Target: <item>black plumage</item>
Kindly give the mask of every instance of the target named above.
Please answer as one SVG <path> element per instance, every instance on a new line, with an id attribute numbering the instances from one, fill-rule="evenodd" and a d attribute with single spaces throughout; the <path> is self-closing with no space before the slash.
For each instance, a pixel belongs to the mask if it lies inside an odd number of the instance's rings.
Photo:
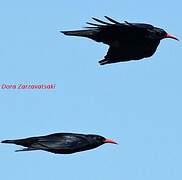
<path id="1" fill-rule="evenodd" d="M 139 23 L 130 23 L 126 21 L 123 23 L 121 23 L 106 16 L 104 17 L 111 22 L 108 23 L 103 21 L 96 18 L 91 18 L 101 24 L 91 23 L 87 22 L 87 24 L 92 25 L 91 27 L 85 27 L 88 28 L 84 30 L 68 31 L 60 31 L 66 35 L 75 36 L 87 37 L 98 42 L 102 42 L 105 44 L 109 45 L 109 49 L 106 55 L 103 60 L 99 61 L 101 65 L 119 62 L 134 60 L 140 60 L 140 59 L 152 56 L 155 52 L 161 40 L 165 38 L 171 38 L 177 40 L 177 38 L 167 33 L 163 29 L 155 27 L 149 24 Z"/>
<path id="2" fill-rule="evenodd" d="M 101 136 L 97 135 L 90 134 L 86 135 L 86 134 L 66 133 L 54 133 L 56 134 L 52 134 L 44 136 L 32 137 L 23 139 L 9 140 L 5 140 L 1 142 L 4 143 L 9 143 L 19 145 L 26 147 L 26 148 L 15 151 L 27 151 L 38 150 L 42 150 L 50 152 L 57 154 L 69 154 L 73 153 L 92 149 L 102 145 L 102 144 L 106 143 L 110 143 L 117 144 L 116 142 L 110 139 L 107 139 Z"/>

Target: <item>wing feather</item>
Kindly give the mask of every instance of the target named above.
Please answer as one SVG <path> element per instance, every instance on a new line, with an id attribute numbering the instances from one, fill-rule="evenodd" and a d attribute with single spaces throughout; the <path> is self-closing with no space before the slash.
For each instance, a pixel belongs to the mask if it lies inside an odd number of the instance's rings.
<path id="1" fill-rule="evenodd" d="M 106 22 L 103 21 L 93 17 L 92 19 L 100 23 L 107 25 L 112 25 L 110 23 Z"/>
<path id="2" fill-rule="evenodd" d="M 103 16 L 111 22 L 115 24 L 119 24 L 121 23 L 107 16 Z"/>

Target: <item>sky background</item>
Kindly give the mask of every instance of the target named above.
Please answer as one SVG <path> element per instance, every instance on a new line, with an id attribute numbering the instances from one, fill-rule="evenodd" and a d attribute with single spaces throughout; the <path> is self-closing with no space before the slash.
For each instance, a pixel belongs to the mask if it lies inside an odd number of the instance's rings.
<path id="1" fill-rule="evenodd" d="M 182 2 L 178 0 L 170 2 L 154 0 L 150 1 L 143 0 L 137 1 L 130 0 L 120 1 L 100 1 L 96 0 L 88 1 L 60 1 L 56 0 L 50 1 L 41 0 L 19 1 L 0 1 L 0 20 L 1 24 L 0 33 L 0 84 L 46 84 L 51 83 L 56 84 L 56 90 L 6 90 L 0 89 L 0 123 L 0 140 L 22 138 L 31 136 L 44 135 L 56 132 L 94 133 L 116 140 L 120 145 L 107 144 L 92 150 L 69 155 L 57 155 L 41 151 L 16 153 L 13 151 L 21 147 L 13 145 L 0 144 L 0 152 L 1 168 L 0 179 L 13 180 L 51 179 L 82 180 L 160 180 L 182 179 L 181 169 L 182 161 L 182 138 L 182 74 L 181 43 L 170 39 L 163 40 L 153 56 L 144 60 L 101 66 L 97 63 L 105 56 L 108 46 L 87 39 L 65 36 L 58 31 L 79 29 L 85 26 L 85 21 L 90 21 L 92 16 L 103 19 L 105 14 L 119 21 L 140 22 L 150 23 L 158 27 L 164 28 L 168 32 L 182 39 L 181 23 L 181 10 Z"/>

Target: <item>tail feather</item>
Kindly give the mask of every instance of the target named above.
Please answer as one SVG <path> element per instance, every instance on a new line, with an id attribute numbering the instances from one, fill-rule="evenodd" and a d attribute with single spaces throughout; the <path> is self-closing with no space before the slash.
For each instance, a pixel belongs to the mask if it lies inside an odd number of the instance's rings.
<path id="1" fill-rule="evenodd" d="M 94 35 L 95 31 L 91 30 L 76 30 L 74 31 L 59 31 L 62 33 L 66 35 L 73 36 L 77 36 L 88 37 L 92 37 Z"/>
<path id="2" fill-rule="evenodd" d="M 14 144 L 15 142 L 15 140 L 4 140 L 0 142 L 3 143 L 9 143 Z"/>
<path id="3" fill-rule="evenodd" d="M 0 143 L 7 143 L 19 145 L 27 147 L 32 146 L 30 145 L 36 141 L 36 139 L 34 138 L 27 138 L 25 139 L 8 140 L 5 140 Z"/>

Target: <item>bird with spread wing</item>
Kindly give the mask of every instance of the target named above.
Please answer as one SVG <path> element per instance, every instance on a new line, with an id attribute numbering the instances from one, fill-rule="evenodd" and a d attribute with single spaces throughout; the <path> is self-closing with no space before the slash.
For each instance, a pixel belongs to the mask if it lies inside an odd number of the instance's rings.
<path id="1" fill-rule="evenodd" d="M 125 21 L 123 24 L 107 16 L 104 17 L 110 22 L 105 22 L 96 18 L 91 18 L 99 24 L 93 23 L 87 22 L 87 24 L 92 25 L 84 30 L 66 31 L 61 31 L 63 34 L 71 36 L 79 36 L 89 38 L 97 42 L 101 42 L 110 46 L 109 47 L 107 54 L 104 59 L 99 61 L 100 65 L 108 64 L 127 61 L 134 60 L 139 60 L 148 57 L 152 56 L 155 52 L 161 40 L 165 38 L 170 38 L 178 40 L 175 36 L 169 34 L 164 30 L 160 28 L 155 27 L 149 24 L 139 23 L 132 23 Z"/>

